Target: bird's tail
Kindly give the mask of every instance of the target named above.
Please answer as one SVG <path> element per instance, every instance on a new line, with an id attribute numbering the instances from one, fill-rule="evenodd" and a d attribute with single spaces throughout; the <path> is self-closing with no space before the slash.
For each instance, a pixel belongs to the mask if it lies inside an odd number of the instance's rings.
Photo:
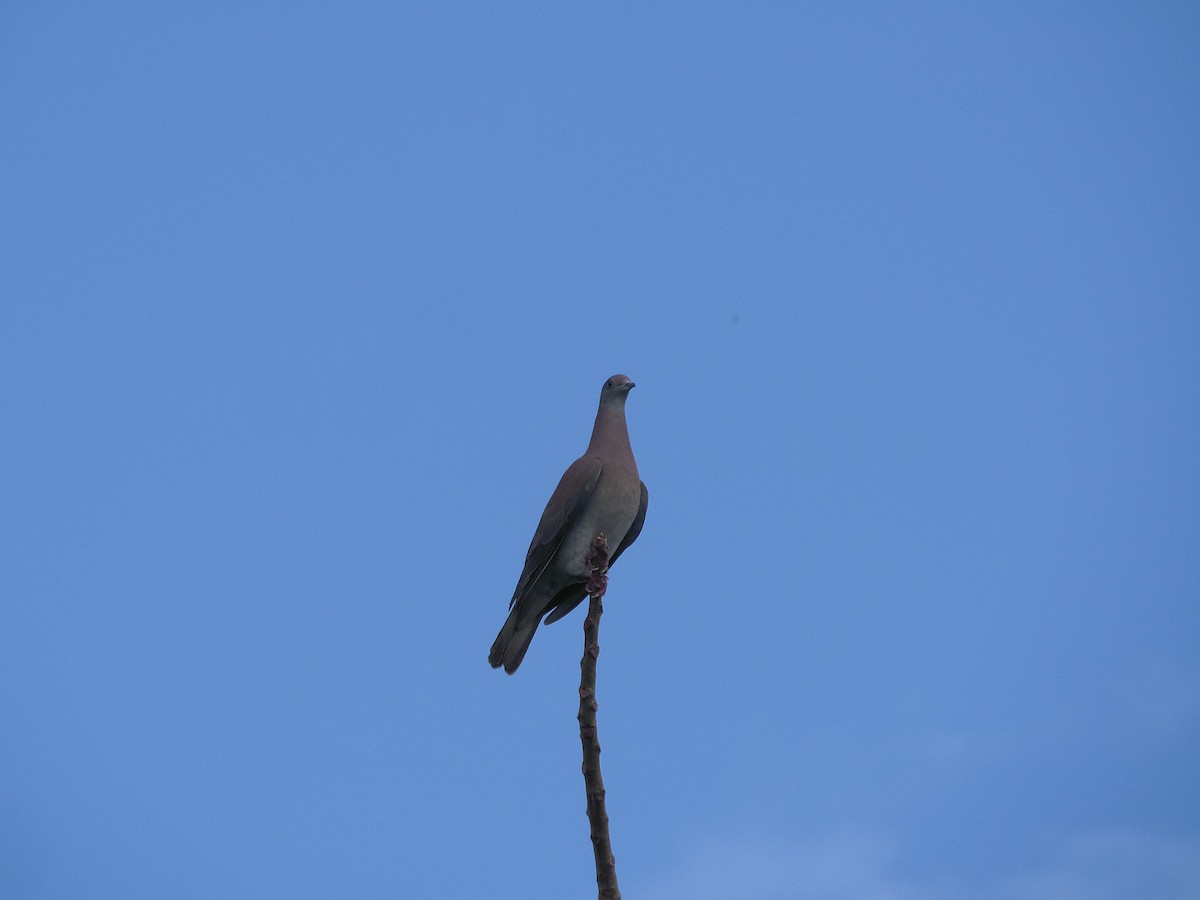
<path id="1" fill-rule="evenodd" d="M 525 617 L 524 622 L 519 615 L 520 604 L 515 604 L 492 646 L 489 655 L 489 663 L 494 669 L 503 665 L 506 672 L 511 675 L 517 670 L 524 657 L 540 623 L 541 616 Z"/>

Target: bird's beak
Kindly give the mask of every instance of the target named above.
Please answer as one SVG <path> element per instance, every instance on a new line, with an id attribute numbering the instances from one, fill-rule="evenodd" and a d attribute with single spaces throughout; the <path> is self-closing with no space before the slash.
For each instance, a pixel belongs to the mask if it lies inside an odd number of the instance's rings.
<path id="1" fill-rule="evenodd" d="M 627 383 L 627 390 L 632 390 L 636 385 L 633 381 Z"/>

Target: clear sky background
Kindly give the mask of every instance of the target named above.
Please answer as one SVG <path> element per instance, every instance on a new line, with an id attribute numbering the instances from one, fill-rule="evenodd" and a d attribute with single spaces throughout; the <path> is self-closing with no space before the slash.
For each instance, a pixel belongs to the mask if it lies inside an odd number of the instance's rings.
<path id="1" fill-rule="evenodd" d="M 509 678 L 486 665 L 536 521 L 562 470 L 585 448 L 603 379 L 630 374 L 629 426 L 651 507 L 643 535 L 612 572 L 599 667 L 600 725 L 618 871 L 629 899 L 862 900 L 1195 900 L 1200 890 L 1200 13 L 1192 3 L 965 4 L 9 3 L 0 15 L 0 889 L 4 898 L 584 898 L 594 891 L 575 717 L 582 614 L 541 630 L 519 674 Z"/>

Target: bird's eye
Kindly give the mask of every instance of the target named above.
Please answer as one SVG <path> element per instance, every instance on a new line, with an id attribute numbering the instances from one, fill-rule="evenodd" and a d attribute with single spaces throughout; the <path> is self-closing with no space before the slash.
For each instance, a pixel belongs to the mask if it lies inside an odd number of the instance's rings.
<path id="1" fill-rule="evenodd" d="M 613 386 L 613 382 L 610 378 L 605 384 L 606 389 L 607 388 L 611 388 Z"/>

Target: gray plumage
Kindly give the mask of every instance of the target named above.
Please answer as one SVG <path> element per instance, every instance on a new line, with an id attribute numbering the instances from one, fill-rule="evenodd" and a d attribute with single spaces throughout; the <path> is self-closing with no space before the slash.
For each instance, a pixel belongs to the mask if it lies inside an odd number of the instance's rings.
<path id="1" fill-rule="evenodd" d="M 610 566 L 637 539 L 645 519 L 648 495 L 645 485 L 640 481 L 629 439 L 625 416 L 625 402 L 635 383 L 620 373 L 605 381 L 588 450 L 566 470 L 545 509 L 532 541 L 510 605 L 510 613 L 490 651 L 489 662 L 511 674 L 518 668 L 540 623 L 557 621 L 577 606 L 586 597 L 587 560 L 594 537 L 603 532 L 611 550 Z"/>

